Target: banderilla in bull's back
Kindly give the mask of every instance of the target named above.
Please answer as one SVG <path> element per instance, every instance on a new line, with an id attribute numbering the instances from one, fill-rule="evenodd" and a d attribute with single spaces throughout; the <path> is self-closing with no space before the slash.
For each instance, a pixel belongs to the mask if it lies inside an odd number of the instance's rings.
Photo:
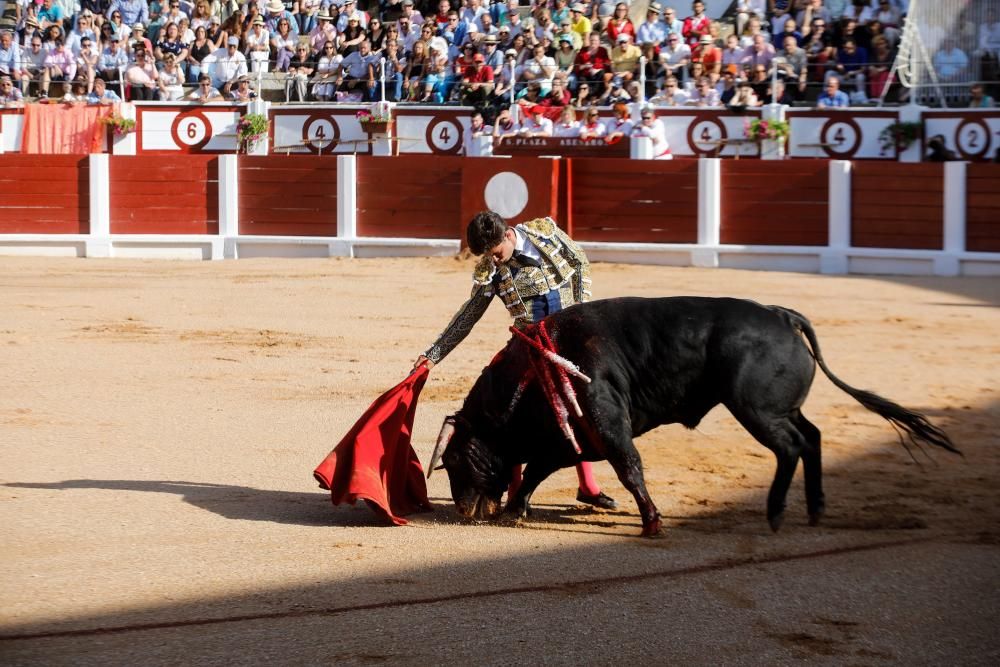
<path id="1" fill-rule="evenodd" d="M 756 440 L 776 454 L 777 467 L 767 500 L 767 519 L 776 532 L 782 523 L 789 486 L 800 459 L 803 464 L 809 525 L 817 525 L 824 511 L 820 431 L 801 411 L 818 365 L 834 385 L 892 424 L 905 448 L 929 445 L 960 454 L 946 433 L 922 415 L 871 392 L 853 388 L 834 375 L 823 359 L 813 327 L 806 317 L 790 309 L 731 298 L 677 297 L 650 299 L 628 297 L 577 304 L 514 336 L 500 355 L 481 374 L 458 412 L 445 420 L 428 470 L 443 461 L 458 511 L 467 518 L 494 519 L 501 513 L 501 501 L 517 466 L 526 463 L 521 484 L 509 497 L 503 512 L 517 518 L 527 516 L 531 494 L 552 472 L 584 460 L 607 460 L 636 500 L 643 521 L 643 537 L 662 534 L 661 517 L 644 484 L 641 458 L 632 439 L 662 424 L 678 423 L 693 429 L 714 406 L 723 404 Z"/>

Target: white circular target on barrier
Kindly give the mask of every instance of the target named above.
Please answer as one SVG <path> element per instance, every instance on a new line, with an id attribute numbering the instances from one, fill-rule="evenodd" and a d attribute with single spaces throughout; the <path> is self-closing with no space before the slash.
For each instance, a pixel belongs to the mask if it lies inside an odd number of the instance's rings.
<path id="1" fill-rule="evenodd" d="M 724 127 L 716 118 L 698 120 L 689 127 L 688 136 L 690 146 L 695 153 L 704 154 L 715 153 L 720 147 L 720 142 L 727 137 Z"/>
<path id="2" fill-rule="evenodd" d="M 426 139 L 432 152 L 440 154 L 455 154 L 461 149 L 462 129 L 457 120 L 446 118 L 436 118 L 430 122 L 427 128 Z"/>
<path id="3" fill-rule="evenodd" d="M 521 176 L 512 172 L 502 172 L 495 175 L 487 182 L 484 194 L 487 207 L 506 219 L 514 218 L 522 212 L 527 205 L 529 197 L 528 186 Z"/>
<path id="4" fill-rule="evenodd" d="M 330 152 L 336 145 L 339 139 L 339 129 L 331 116 L 315 114 L 306 119 L 303 125 L 302 138 L 309 150 L 314 153 L 321 153 Z"/>
<path id="5" fill-rule="evenodd" d="M 207 144 L 212 135 L 210 126 L 207 118 L 199 112 L 193 112 L 178 115 L 173 124 L 172 131 L 173 138 L 178 146 L 193 148 L 200 148 Z"/>
<path id="6" fill-rule="evenodd" d="M 832 157 L 852 157 L 860 146 L 862 137 L 860 126 L 852 119 L 844 120 L 828 120 L 821 130 L 821 143 L 825 152 Z"/>
<path id="7" fill-rule="evenodd" d="M 981 158 L 987 154 L 990 144 L 990 131 L 988 125 L 980 118 L 967 118 L 962 121 L 956 131 L 956 146 L 962 156 L 968 159 Z"/>

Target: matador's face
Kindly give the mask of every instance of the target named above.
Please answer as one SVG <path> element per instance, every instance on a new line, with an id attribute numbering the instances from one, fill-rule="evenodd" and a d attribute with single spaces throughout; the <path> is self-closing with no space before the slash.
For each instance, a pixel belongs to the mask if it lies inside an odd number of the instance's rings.
<path id="1" fill-rule="evenodd" d="M 514 253 L 516 241 L 516 236 L 514 230 L 509 228 L 504 233 L 503 240 L 499 244 L 488 250 L 488 253 L 491 257 L 496 265 L 503 264 L 510 260 Z"/>

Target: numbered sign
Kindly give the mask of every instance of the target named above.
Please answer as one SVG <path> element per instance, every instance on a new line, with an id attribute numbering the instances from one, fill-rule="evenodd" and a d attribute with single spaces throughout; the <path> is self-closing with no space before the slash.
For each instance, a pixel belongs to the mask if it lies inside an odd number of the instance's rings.
<path id="1" fill-rule="evenodd" d="M 956 128 L 955 143 L 959 153 L 966 159 L 978 159 L 986 156 L 990 146 L 991 140 L 989 127 L 982 118 L 965 118 Z"/>
<path id="2" fill-rule="evenodd" d="M 852 158 L 861 144 L 862 134 L 860 126 L 853 119 L 845 118 L 830 119 L 823 126 L 820 139 L 824 151 L 832 157 L 841 158 Z"/>
<path id="3" fill-rule="evenodd" d="M 702 117 L 696 120 L 689 125 L 687 138 L 689 146 L 694 154 L 705 155 L 715 154 L 723 146 L 722 142 L 729 137 L 726 128 L 718 118 L 714 117 Z"/>
<path id="4" fill-rule="evenodd" d="M 459 153 L 462 145 L 462 129 L 457 120 L 439 117 L 432 120 L 427 126 L 426 137 L 427 144 L 433 153 L 452 155 Z"/>
<path id="5" fill-rule="evenodd" d="M 328 113 L 317 113 L 309 116 L 302 125 L 302 138 L 304 146 L 311 152 L 315 154 L 324 154 L 333 152 L 340 138 L 340 128 L 334 117 Z"/>
<path id="6" fill-rule="evenodd" d="M 210 123 L 201 111 L 196 110 L 176 115 L 171 128 L 172 138 L 178 147 L 185 148 L 189 150 L 201 150 L 212 139 L 212 128 Z"/>

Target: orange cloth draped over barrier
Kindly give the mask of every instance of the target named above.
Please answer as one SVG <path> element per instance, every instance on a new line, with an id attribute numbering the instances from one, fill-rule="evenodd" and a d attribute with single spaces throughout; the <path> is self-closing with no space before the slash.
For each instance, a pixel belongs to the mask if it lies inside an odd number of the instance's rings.
<path id="1" fill-rule="evenodd" d="M 30 104 L 25 107 L 22 146 L 22 152 L 30 154 L 86 154 L 102 152 L 106 126 L 98 121 L 118 112 L 120 104 L 103 105 Z"/>
<path id="2" fill-rule="evenodd" d="M 429 369 L 424 364 L 398 385 L 379 397 L 335 448 L 314 471 L 314 476 L 322 488 L 330 490 L 333 504 L 352 503 L 362 498 L 382 519 L 397 525 L 406 525 L 402 515 L 431 509 L 421 465 L 410 443 L 418 396 L 428 377 Z"/>

